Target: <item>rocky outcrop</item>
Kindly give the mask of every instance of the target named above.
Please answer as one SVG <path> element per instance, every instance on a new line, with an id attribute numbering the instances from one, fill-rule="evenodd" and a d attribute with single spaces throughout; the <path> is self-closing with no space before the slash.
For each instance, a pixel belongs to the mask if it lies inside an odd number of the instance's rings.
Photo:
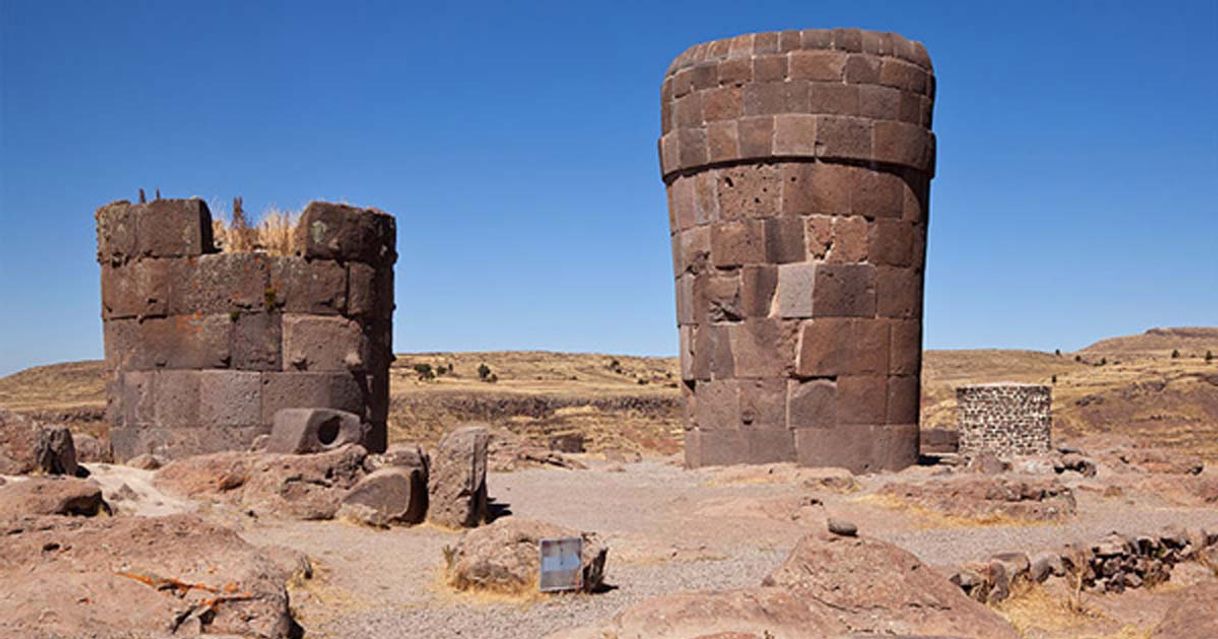
<path id="1" fill-rule="evenodd" d="M 571 639 L 610 636 L 620 639 L 683 639 L 708 636 L 800 639 L 811 637 L 838 639 L 861 636 L 920 635 L 984 639 L 1017 639 L 1018 633 L 997 615 L 964 595 L 957 587 L 904 550 L 876 539 L 820 533 L 803 537 L 782 565 L 769 575 L 760 587 L 725 591 L 686 592 L 658 597 L 626 609 L 604 626 L 560 633 L 554 637 Z"/>
<path id="2" fill-rule="evenodd" d="M 427 503 L 427 484 L 423 469 L 397 466 L 388 466 L 375 471 L 361 479 L 342 500 L 338 515 L 346 518 L 377 527 L 386 527 L 393 523 L 408 524 L 421 523 L 426 515 Z"/>
<path id="3" fill-rule="evenodd" d="M 1151 635 L 1151 639 L 1196 639 L 1202 637 L 1218 637 L 1218 614 L 1212 613 L 1218 609 L 1218 581 L 1193 586 L 1181 593 Z"/>
<path id="4" fill-rule="evenodd" d="M 879 494 L 895 497 L 911 505 L 947 515 L 983 521 L 1009 519 L 1042 521 L 1066 519 L 1075 513 L 1076 505 L 1072 490 L 1056 479 L 1028 479 L 982 476 L 960 476 L 946 479 L 916 483 L 899 482 L 885 486 Z"/>
<path id="5" fill-rule="evenodd" d="M 581 565 L 583 591 L 590 592 L 599 589 L 603 583 L 604 567 L 608 550 L 593 533 L 583 533 L 547 523 L 507 516 L 487 526 L 465 532 L 448 558 L 447 577 L 448 584 L 457 590 L 475 590 L 505 593 L 523 593 L 537 590 L 540 566 L 539 542 L 542 538 L 577 537 L 582 538 Z"/>
<path id="6" fill-rule="evenodd" d="M 429 479 L 429 520 L 438 525 L 453 528 L 474 527 L 486 522 L 488 515 L 488 500 L 486 480 L 489 431 L 485 425 L 468 425 L 456 429 L 445 435 L 437 446 L 432 462 L 431 475 Z"/>
<path id="7" fill-rule="evenodd" d="M 4 552 L 0 554 L 0 582 L 4 583 L 4 596 L 0 598 L 0 636 L 42 639 L 65 637 L 117 638 L 211 634 L 276 639 L 298 636 L 284 584 L 289 575 L 284 568 L 226 528 L 215 526 L 193 516 L 177 515 L 157 518 L 123 517 L 86 519 L 58 517 L 29 518 L 6 526 Z"/>
<path id="8" fill-rule="evenodd" d="M 93 481 L 71 477 L 32 477 L 21 481 L 11 481 L 0 485 L 0 520 L 12 520 L 25 516 L 62 515 L 91 517 L 110 510 L 104 501 L 101 487 Z"/>
<path id="9" fill-rule="evenodd" d="M 39 427 L 35 421 L 23 415 L 0 408 L 0 474 L 14 475 L 31 472 L 35 467 L 34 450 L 37 442 Z"/>
<path id="10" fill-rule="evenodd" d="M 78 467 L 74 442 L 71 433 L 67 427 L 61 426 L 52 426 L 39 429 L 37 436 L 34 451 L 35 464 L 36 470 L 45 474 L 75 476 L 78 472 Z"/>
<path id="11" fill-rule="evenodd" d="M 327 519 L 334 517 L 344 497 L 366 473 L 363 463 L 368 452 L 358 445 L 349 445 L 331 451 L 310 455 L 285 455 L 244 452 L 227 452 L 183 458 L 169 463 L 155 474 L 155 483 L 164 490 L 184 496 L 232 504 L 257 515 L 306 520 Z"/>

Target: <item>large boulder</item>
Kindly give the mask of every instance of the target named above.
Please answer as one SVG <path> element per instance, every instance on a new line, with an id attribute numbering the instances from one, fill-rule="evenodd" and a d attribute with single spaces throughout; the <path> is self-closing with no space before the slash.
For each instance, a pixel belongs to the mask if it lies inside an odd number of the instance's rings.
<path id="1" fill-rule="evenodd" d="M 593 533 L 583 533 L 548 523 L 514 517 L 506 517 L 497 520 L 490 525 L 465 532 L 448 558 L 447 579 L 450 585 L 459 590 L 476 590 L 515 594 L 538 591 L 540 564 L 540 540 L 544 538 L 578 537 L 582 539 L 581 559 L 582 589 L 587 592 L 598 590 L 603 582 L 604 566 L 608 552 Z"/>
<path id="2" fill-rule="evenodd" d="M 109 509 L 104 501 L 100 485 L 93 481 L 71 477 L 33 477 L 20 481 L 9 481 L 0 486 L 0 521 L 28 516 L 49 515 L 94 516 Z"/>
<path id="3" fill-rule="evenodd" d="M 485 425 L 466 425 L 447 433 L 436 448 L 429 479 L 429 520 L 438 525 L 451 528 L 474 527 L 484 523 L 488 517 L 488 498 L 486 480 L 489 431 Z"/>
<path id="4" fill-rule="evenodd" d="M 0 583 L 5 584 L 0 600 L 0 636 L 45 639 L 53 637 L 128 638 L 209 634 L 276 639 L 298 636 L 299 630 L 292 618 L 284 584 L 289 574 L 277 563 L 241 539 L 235 532 L 185 514 L 165 517 L 63 518 L 32 518 L 7 526 L 0 558 Z"/>
<path id="5" fill-rule="evenodd" d="M 977 639 L 1017 639 L 1018 633 L 995 613 L 964 595 L 961 590 L 908 552 L 876 539 L 816 533 L 803 537 L 782 565 L 765 578 L 761 587 L 732 590 L 676 593 L 651 599 L 622 611 L 608 625 L 560 633 L 554 636 L 570 639 L 610 636 L 620 639 L 685 639 L 711 636 L 786 639 L 842 639 L 868 636 L 935 636 Z"/>
<path id="6" fill-rule="evenodd" d="M 0 408 L 0 474 L 13 475 L 29 473 L 35 469 L 34 450 L 38 439 L 39 427 L 35 421 L 23 415 Z"/>
<path id="7" fill-rule="evenodd" d="M 337 515 L 373 526 L 384 527 L 394 523 L 413 524 L 421 523 L 426 515 L 427 503 L 427 486 L 425 477 L 421 468 L 386 466 L 362 478 L 343 499 Z"/>
<path id="8" fill-rule="evenodd" d="M 184 458 L 172 461 L 155 473 L 154 484 L 168 492 L 188 497 L 232 504 L 260 516 L 312 520 L 333 518 L 346 494 L 366 473 L 363 464 L 367 451 L 358 445 L 348 445 L 337 449 L 311 455 L 271 454 L 232 451 Z"/>
<path id="9" fill-rule="evenodd" d="M 42 428 L 38 432 L 34 452 L 36 470 L 45 474 L 75 476 L 78 471 L 76 456 L 76 450 L 70 430 L 63 426 L 51 426 Z"/>

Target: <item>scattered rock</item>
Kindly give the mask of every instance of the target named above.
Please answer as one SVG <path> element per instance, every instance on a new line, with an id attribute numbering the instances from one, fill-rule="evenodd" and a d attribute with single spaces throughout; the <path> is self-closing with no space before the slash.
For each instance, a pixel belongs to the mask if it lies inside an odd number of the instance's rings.
<path id="1" fill-rule="evenodd" d="M 208 634 L 284 639 L 301 634 L 291 615 L 284 583 L 288 575 L 273 562 L 230 530 L 216 526 L 193 516 L 177 515 L 168 517 L 60 518 L 28 519 L 5 535 L 5 552 L 0 553 L 0 582 L 4 583 L 5 596 L 0 598 L 0 637 L 131 637 Z"/>
<path id="2" fill-rule="evenodd" d="M 1030 564 L 1029 577 L 1034 581 L 1041 584 L 1051 576 L 1063 576 L 1066 572 L 1061 558 L 1057 553 L 1049 552 L 1041 552 L 1033 557 Z"/>
<path id="3" fill-rule="evenodd" d="M 995 475 L 1000 474 L 1009 470 L 1009 465 L 997 457 L 994 453 L 986 451 L 979 453 L 971 458 L 968 463 L 966 469 L 972 472 L 988 475 Z"/>
<path id="4" fill-rule="evenodd" d="M 475 527 L 485 522 L 488 517 L 488 499 L 486 478 L 489 431 L 485 425 L 469 425 L 455 429 L 444 436 L 436 449 L 428 487 L 429 493 L 428 517 L 433 523 L 450 528 Z"/>
<path id="5" fill-rule="evenodd" d="M 35 421 L 23 415 L 0 408 L 0 474 L 15 475 L 32 472 L 35 467 L 34 451 L 38 439 L 39 427 Z"/>
<path id="6" fill-rule="evenodd" d="M 982 522 L 1007 519 L 1026 520 L 1060 520 L 1072 516 L 1077 508 L 1073 492 L 1056 478 L 1032 479 L 1014 479 L 995 477 L 965 476 L 932 479 L 918 483 L 894 482 L 882 488 L 879 493 L 894 496 L 913 505 L 950 515 L 972 519 Z"/>
<path id="7" fill-rule="evenodd" d="M 390 445 L 384 453 L 368 456 L 369 465 L 373 466 L 372 470 L 384 467 L 400 467 L 421 469 L 425 477 L 429 474 L 430 466 L 430 457 L 422 447 L 416 444 L 408 443 L 399 443 Z"/>
<path id="8" fill-rule="evenodd" d="M 585 452 L 585 435 L 580 432 L 570 432 L 553 435 L 549 438 L 549 446 L 551 450 L 563 453 L 574 454 Z"/>
<path id="9" fill-rule="evenodd" d="M 70 430 L 64 426 L 52 426 L 39 429 L 35 445 L 34 453 L 36 470 L 46 474 L 76 476 L 78 471 L 75 447 Z"/>
<path id="10" fill-rule="evenodd" d="M 307 454 L 333 450 L 349 444 L 363 444 L 367 429 L 359 416 L 349 412 L 325 408 L 291 408 L 278 410 L 274 415 L 272 430 L 265 446 L 265 452 L 288 454 Z"/>
<path id="11" fill-rule="evenodd" d="M 539 539 L 559 537 L 581 537 L 583 541 L 581 556 L 581 567 L 584 592 L 597 591 L 603 584 L 604 566 L 608 551 L 592 533 L 582 533 L 548 523 L 514 517 L 504 517 L 487 526 L 465 532 L 448 559 L 447 580 L 450 585 L 459 590 L 477 590 L 516 594 L 537 591 L 540 566 Z"/>
<path id="12" fill-rule="evenodd" d="M 63 476 L 51 477 L 34 477 L 21 481 L 10 482 L 0 487 L 0 520 L 12 519 L 24 516 L 51 515 L 66 515 L 91 517 L 103 512 L 110 512 L 103 499 L 101 487 L 95 481 Z"/>
<path id="13" fill-rule="evenodd" d="M 134 468 L 151 471 L 159 469 L 165 464 L 162 458 L 151 453 L 144 453 L 127 460 L 126 465 Z"/>
<path id="14" fill-rule="evenodd" d="M 839 536 L 853 537 L 857 535 L 858 531 L 857 525 L 851 522 L 830 517 L 827 521 L 827 527 L 829 532 Z"/>
<path id="15" fill-rule="evenodd" d="M 104 443 L 96 437 L 82 433 L 77 433 L 73 437 L 78 463 L 112 463 L 113 456 L 108 442 Z"/>
<path id="16" fill-rule="evenodd" d="M 1097 473 L 1097 466 L 1095 462 L 1077 453 L 1067 453 L 1062 456 L 1054 469 L 1059 473 L 1069 471 L 1077 472 L 1087 477 L 1094 477 Z"/>
<path id="17" fill-rule="evenodd" d="M 389 466 L 378 470 L 362 478 L 343 499 L 338 514 L 372 526 L 387 527 L 392 523 L 415 524 L 422 522 L 426 514 L 427 500 L 427 486 L 422 469 L 396 466 Z"/>

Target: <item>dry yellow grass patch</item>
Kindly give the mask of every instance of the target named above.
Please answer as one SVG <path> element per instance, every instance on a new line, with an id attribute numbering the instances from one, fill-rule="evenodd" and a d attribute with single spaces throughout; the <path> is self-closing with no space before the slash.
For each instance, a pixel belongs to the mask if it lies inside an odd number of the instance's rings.
<path id="1" fill-rule="evenodd" d="M 949 514 L 912 504 L 893 495 L 869 494 L 853 498 L 852 502 L 885 508 L 890 510 L 901 511 L 919 518 L 919 528 L 930 529 L 976 527 L 981 526 L 1031 526 L 1060 525 L 1058 522 L 1017 518 L 1002 514 L 995 514 L 976 517 L 968 517 Z"/>
<path id="2" fill-rule="evenodd" d="M 234 212 L 229 220 L 219 217 L 213 219 L 213 238 L 215 243 L 222 251 L 227 253 L 260 252 L 277 256 L 293 255 L 296 251 L 295 228 L 301 214 L 272 208 L 264 212 L 257 224 L 250 226 L 240 210 Z"/>
<path id="3" fill-rule="evenodd" d="M 1066 598 L 1055 596 L 1038 585 L 1024 591 L 994 606 L 994 610 L 1011 624 L 1022 637 L 1069 637 L 1077 639 L 1149 639 L 1151 630 L 1126 624 L 1113 632 L 1095 631 L 1096 626 L 1110 620 L 1103 614 L 1085 606 L 1076 607 Z"/>

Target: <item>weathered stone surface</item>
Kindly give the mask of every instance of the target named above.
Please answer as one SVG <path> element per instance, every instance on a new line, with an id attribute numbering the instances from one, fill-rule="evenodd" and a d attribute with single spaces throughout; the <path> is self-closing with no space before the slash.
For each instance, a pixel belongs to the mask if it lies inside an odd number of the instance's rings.
<path id="1" fill-rule="evenodd" d="M 166 517 L 31 518 L 9 526 L 0 558 L 0 579 L 4 584 L 5 597 L 0 597 L 0 637 L 155 637 L 197 634 L 287 639 L 301 634 L 291 616 L 285 584 L 290 574 L 263 552 L 249 545 L 234 532 L 186 514 Z"/>
<path id="2" fill-rule="evenodd" d="M 486 482 L 487 458 L 489 431 L 485 425 L 466 425 L 458 428 L 446 434 L 439 443 L 434 454 L 428 488 L 429 492 L 428 520 L 434 523 L 451 528 L 474 527 L 484 523 L 488 516 L 488 498 Z"/>
<path id="3" fill-rule="evenodd" d="M 76 476 L 78 472 L 75 448 L 71 432 L 64 426 L 49 426 L 39 430 L 34 452 L 36 469 L 43 474 Z"/>
<path id="4" fill-rule="evenodd" d="M 1191 639 L 1218 636 L 1218 616 L 1211 613 L 1218 608 L 1218 583 L 1211 582 L 1192 586 L 1178 595 L 1160 623 L 1155 627 L 1150 639 Z"/>
<path id="5" fill-rule="evenodd" d="M 101 488 L 96 482 L 72 477 L 34 477 L 21 481 L 8 482 L 0 486 L 0 520 L 9 520 L 23 516 L 52 515 L 63 515 L 92 517 L 102 512 L 108 512 L 108 507 L 103 500 Z"/>
<path id="6" fill-rule="evenodd" d="M 426 515 L 427 505 L 427 479 L 422 468 L 396 466 L 389 466 L 375 471 L 361 479 L 343 499 L 338 514 L 374 526 L 384 527 L 394 523 L 409 524 L 421 523 Z"/>
<path id="7" fill-rule="evenodd" d="M 393 217 L 375 209 L 363 209 L 347 205 L 312 201 L 305 209 L 296 228 L 295 245 L 301 247 L 301 254 L 307 258 L 347 261 L 352 260 L 373 264 L 391 262 L 396 259 L 396 224 Z"/>
<path id="8" fill-rule="evenodd" d="M 1056 479 L 1009 479 L 998 477 L 968 475 L 946 479 L 916 483 L 897 482 L 883 487 L 880 493 L 902 499 L 914 505 L 955 516 L 985 521 L 1024 520 L 1039 521 L 1059 521 L 1073 517 L 1076 507 L 1073 491 Z"/>
<path id="9" fill-rule="evenodd" d="M 149 453 L 144 453 L 127 460 L 126 465 L 143 470 L 156 470 L 160 468 L 164 465 L 164 460 L 157 456 Z"/>
<path id="10" fill-rule="evenodd" d="M 593 592 L 601 587 L 608 550 L 593 533 L 584 533 L 543 522 L 513 517 L 504 517 L 487 526 L 465 532 L 456 545 L 454 553 L 448 563 L 446 574 L 449 585 L 458 590 L 474 590 L 505 593 L 535 592 L 539 586 L 540 566 L 540 540 L 544 538 L 578 537 L 582 539 L 581 555 L 582 591 Z"/>
<path id="11" fill-rule="evenodd" d="M 38 440 L 40 428 L 39 424 L 30 418 L 0 407 L 0 474 L 24 474 L 32 471 L 35 467 L 34 451 Z"/>
<path id="12" fill-rule="evenodd" d="M 310 315 L 285 314 L 283 321 L 283 370 L 317 371 L 364 371 L 370 360 L 369 346 L 359 323 L 345 318 Z"/>
<path id="13" fill-rule="evenodd" d="M 306 454 L 327 451 L 351 444 L 362 444 L 366 429 L 359 416 L 345 411 L 321 408 L 290 408 L 278 410 L 275 414 L 270 436 L 265 445 L 265 451 L 269 453 Z"/>
<path id="14" fill-rule="evenodd" d="M 1006 383 L 963 386 L 957 389 L 958 430 L 960 434 L 960 453 L 970 456 L 988 452 L 1003 456 L 1048 453 L 1051 443 L 1051 388 L 1043 385 Z"/>

